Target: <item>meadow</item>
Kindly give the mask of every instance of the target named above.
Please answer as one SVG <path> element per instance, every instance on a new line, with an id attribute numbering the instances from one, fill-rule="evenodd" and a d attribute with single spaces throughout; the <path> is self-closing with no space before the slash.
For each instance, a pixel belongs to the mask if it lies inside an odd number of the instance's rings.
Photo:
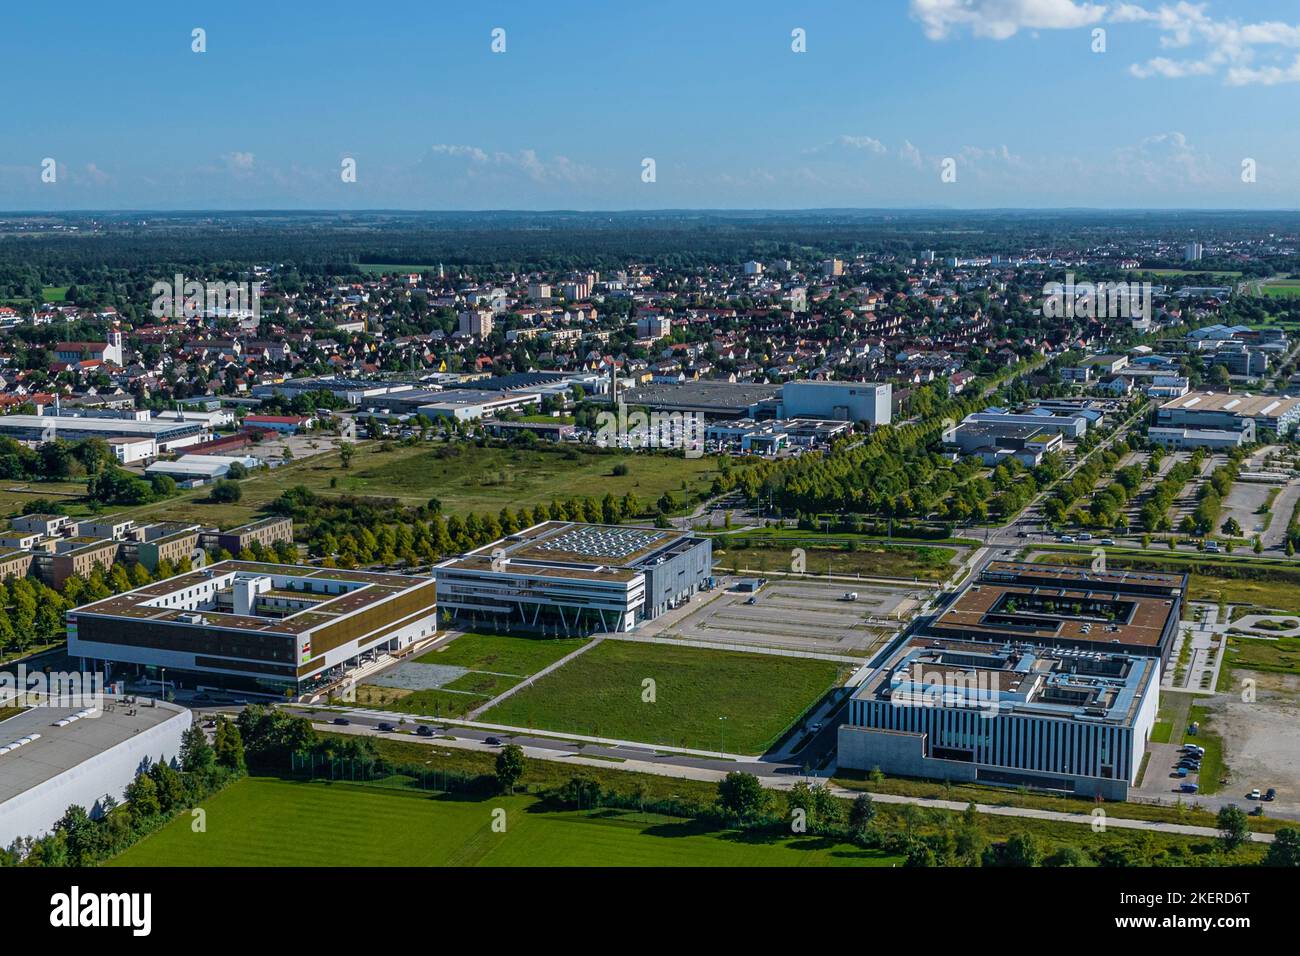
<path id="1" fill-rule="evenodd" d="M 648 508 L 666 492 L 707 492 L 717 472 L 715 458 L 690 459 L 652 454 L 587 454 L 564 448 L 536 449 L 481 447 L 469 442 L 407 446 L 367 442 L 358 443 L 350 467 L 345 470 L 335 450 L 303 458 L 268 472 L 260 472 L 241 482 L 243 496 L 237 504 L 209 504 L 205 488 L 161 502 L 121 512 L 138 520 L 199 520 L 227 525 L 249 520 L 290 486 L 302 485 L 323 496 L 355 495 L 396 499 L 410 507 L 424 504 L 437 497 L 447 514 L 496 513 L 503 507 L 533 506 L 559 498 L 633 494 Z M 626 475 L 612 473 L 618 464 L 626 465 Z"/>

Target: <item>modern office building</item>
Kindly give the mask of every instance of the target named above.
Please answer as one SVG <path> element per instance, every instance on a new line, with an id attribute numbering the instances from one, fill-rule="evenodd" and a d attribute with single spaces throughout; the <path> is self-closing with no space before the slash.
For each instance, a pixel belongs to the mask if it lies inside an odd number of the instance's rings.
<path id="1" fill-rule="evenodd" d="M 275 695 L 304 693 L 340 676 L 365 653 L 401 649 L 435 634 L 436 625 L 435 583 L 426 577 L 237 561 L 225 561 L 80 607 L 67 613 L 69 656 L 107 666 L 111 677 L 118 668 L 151 675 L 165 667 L 168 677 L 197 685 L 222 686 Z"/>
<path id="2" fill-rule="evenodd" d="M 711 540 L 683 531 L 640 527 L 596 525 L 547 521 L 435 566 L 440 607 L 458 617 L 497 621 L 504 626 L 559 627 L 571 632 L 627 631 L 681 603 L 706 585 L 712 574 Z"/>
<path id="3" fill-rule="evenodd" d="M 944 610 L 892 644 L 850 699 L 848 719 L 839 732 L 839 766 L 909 776 L 1057 790 L 1089 798 L 1123 800 L 1134 783 L 1159 705 L 1160 676 L 1175 634 L 1187 576 L 1131 571 L 1100 573 L 1081 568 L 994 562 Z"/>

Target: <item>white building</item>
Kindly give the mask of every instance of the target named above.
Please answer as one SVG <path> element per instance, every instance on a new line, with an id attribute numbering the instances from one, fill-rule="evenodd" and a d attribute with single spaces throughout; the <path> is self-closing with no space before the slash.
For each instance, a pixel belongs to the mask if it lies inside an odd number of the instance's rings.
<path id="1" fill-rule="evenodd" d="M 782 386 L 780 418 L 814 418 L 856 422 L 864 421 L 876 426 L 889 424 L 892 419 L 892 386 L 887 383 L 810 381 L 789 381 Z"/>

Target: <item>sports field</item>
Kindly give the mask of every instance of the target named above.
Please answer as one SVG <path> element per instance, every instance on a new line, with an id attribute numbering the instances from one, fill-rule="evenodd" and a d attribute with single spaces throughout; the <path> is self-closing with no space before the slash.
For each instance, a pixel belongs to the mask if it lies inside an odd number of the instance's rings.
<path id="1" fill-rule="evenodd" d="M 349 784 L 287 781 L 276 778 L 245 778 L 204 803 L 206 832 L 193 833 L 191 815 L 185 814 L 108 864 L 116 866 L 777 866 L 893 865 L 897 858 L 813 837 L 778 838 L 712 830 L 692 821 L 630 811 L 545 811 L 534 797 L 521 796 L 466 800 Z M 505 833 L 493 830 L 493 811 L 505 810 Z"/>
<path id="2" fill-rule="evenodd" d="M 491 723 L 731 753 L 758 754 L 768 750 L 796 718 L 836 684 L 841 665 L 830 661 L 616 640 L 607 640 L 488 710 L 480 719 Z"/>

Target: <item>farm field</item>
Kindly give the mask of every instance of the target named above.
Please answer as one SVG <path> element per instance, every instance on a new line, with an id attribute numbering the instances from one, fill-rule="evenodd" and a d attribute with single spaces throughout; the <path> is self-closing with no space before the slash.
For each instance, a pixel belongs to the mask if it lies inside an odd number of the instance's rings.
<path id="1" fill-rule="evenodd" d="M 487 711 L 481 718 L 484 722 L 698 749 L 754 754 L 768 750 L 794 720 L 836 684 L 841 666 L 831 661 L 685 647 L 609 639 Z M 654 701 L 642 701 L 646 679 L 653 680 Z"/>
<path id="2" fill-rule="evenodd" d="M 377 441 L 358 443 L 350 468 L 343 469 L 337 452 L 322 453 L 242 480 L 243 498 L 236 504 L 208 504 L 201 501 L 209 494 L 205 488 L 169 500 L 121 512 L 132 518 L 201 520 L 226 525 L 247 521 L 289 487 L 300 484 L 322 495 L 356 495 L 393 498 L 413 507 L 438 497 L 447 513 L 496 512 L 503 507 L 532 506 L 559 498 L 633 494 L 649 507 L 666 492 L 681 493 L 684 481 L 690 491 L 707 491 L 717 472 L 714 458 L 688 459 L 646 454 L 601 455 L 573 452 L 574 458 L 567 457 L 565 448 L 552 451 L 509 448 L 482 448 L 468 442 L 446 445 L 394 446 L 385 452 Z M 628 475 L 614 476 L 612 471 L 620 462 L 628 467 Z"/>
<path id="3" fill-rule="evenodd" d="M 880 853 L 809 837 L 777 838 L 714 830 L 693 821 L 628 811 L 546 811 L 535 797 L 521 796 L 471 800 L 389 790 L 370 786 L 257 777 L 240 780 L 206 802 L 207 832 L 193 833 L 187 813 L 112 861 L 111 866 L 759 866 L 893 865 L 898 859 Z M 506 832 L 492 830 L 493 809 L 506 810 Z"/>

